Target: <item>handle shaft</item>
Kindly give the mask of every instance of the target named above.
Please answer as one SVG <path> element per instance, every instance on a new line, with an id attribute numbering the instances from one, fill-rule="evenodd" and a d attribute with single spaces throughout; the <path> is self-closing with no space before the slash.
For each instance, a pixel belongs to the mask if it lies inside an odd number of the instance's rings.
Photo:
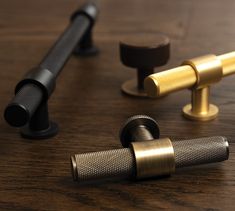
<path id="1" fill-rule="evenodd" d="M 61 70 L 70 56 L 76 46 L 88 28 L 90 23 L 90 21 L 88 17 L 81 15 L 76 18 L 73 21 L 67 28 L 64 33 L 63 33 L 55 44 L 50 50 L 43 60 L 40 64 L 41 67 L 50 70 L 54 75 L 56 77 L 58 76 Z"/>

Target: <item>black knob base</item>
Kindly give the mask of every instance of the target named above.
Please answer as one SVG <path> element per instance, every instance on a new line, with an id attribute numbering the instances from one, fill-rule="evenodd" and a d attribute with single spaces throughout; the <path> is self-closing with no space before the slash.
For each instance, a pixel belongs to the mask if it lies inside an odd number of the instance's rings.
<path id="1" fill-rule="evenodd" d="M 20 129 L 20 133 L 23 138 L 30 139 L 45 139 L 50 138 L 58 134 L 59 129 L 58 125 L 54 122 L 49 122 L 49 127 L 47 129 L 43 130 L 35 130 L 31 129 L 28 125 Z"/>
<path id="2" fill-rule="evenodd" d="M 98 54 L 99 53 L 99 49 L 98 48 L 94 46 L 87 48 L 82 48 L 79 46 L 74 50 L 74 54 L 78 56 L 88 57 L 90 56 L 94 56 Z"/>
<path id="3" fill-rule="evenodd" d="M 45 101 L 40 104 L 37 110 L 36 110 L 29 123 L 22 127 L 21 126 L 20 132 L 22 136 L 22 137 L 30 139 L 46 139 L 56 135 L 58 133 L 59 129 L 57 124 L 49 120 L 48 107 L 47 101 Z"/>
<path id="4" fill-rule="evenodd" d="M 86 57 L 93 56 L 97 55 L 99 53 L 99 49 L 95 46 L 94 47 L 92 36 L 92 29 L 93 28 L 89 29 L 83 37 L 80 42 L 75 48 L 73 54 L 74 52 L 74 55 Z"/>
<path id="5" fill-rule="evenodd" d="M 122 84 L 121 89 L 123 93 L 128 95 L 130 96 L 137 97 L 146 98 L 148 97 L 146 91 L 145 93 L 144 89 L 139 89 L 137 84 L 137 80 L 136 79 L 132 79 L 127 81 L 126 81 Z"/>
<path id="6" fill-rule="evenodd" d="M 121 88 L 124 93 L 131 96 L 143 98 L 147 98 L 148 96 L 144 89 L 144 79 L 151 74 L 155 73 L 153 68 L 138 68 L 137 71 L 137 79 L 135 79 L 129 80 L 123 83 Z"/>

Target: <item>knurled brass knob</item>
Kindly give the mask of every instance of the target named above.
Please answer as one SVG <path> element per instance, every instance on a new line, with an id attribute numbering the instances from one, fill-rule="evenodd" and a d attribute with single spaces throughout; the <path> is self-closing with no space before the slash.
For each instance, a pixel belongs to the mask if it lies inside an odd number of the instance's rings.
<path id="1" fill-rule="evenodd" d="M 219 109 L 214 105 L 209 103 L 209 93 L 211 85 L 220 81 L 224 77 L 235 73 L 235 51 L 222 55 L 218 56 L 214 55 L 207 55 L 192 59 L 183 62 L 181 66 L 168 70 L 151 75 L 146 78 L 144 83 L 145 89 L 149 97 L 159 97 L 170 93 L 176 91 L 184 89 L 191 89 L 192 91 L 191 104 L 186 105 L 183 109 L 183 115 L 187 118 L 193 120 L 206 121 L 214 119 L 218 115 Z"/>
<path id="2" fill-rule="evenodd" d="M 132 79 L 127 81 L 123 84 L 121 88 L 123 92 L 129 95 L 141 97 L 147 97 L 147 95 L 144 91 L 144 79 L 150 74 L 154 73 L 154 68 L 162 66 L 166 64 L 170 56 L 170 43 L 169 38 L 161 34 L 157 34 L 151 37 L 145 34 L 138 34 L 134 37 L 130 38 L 124 40 L 120 42 L 120 59 L 123 64 L 128 67 L 135 68 L 137 69 L 137 79 Z"/>

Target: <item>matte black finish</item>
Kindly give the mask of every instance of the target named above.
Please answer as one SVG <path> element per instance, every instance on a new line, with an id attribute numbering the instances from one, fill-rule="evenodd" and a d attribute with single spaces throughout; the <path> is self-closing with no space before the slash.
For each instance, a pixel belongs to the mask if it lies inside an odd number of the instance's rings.
<path id="1" fill-rule="evenodd" d="M 57 124 L 55 122 L 51 122 L 49 119 L 48 109 L 47 102 L 43 102 L 38 108 L 35 112 L 30 121 L 27 125 L 21 128 L 20 132 L 22 136 L 22 137 L 32 139 L 44 139 L 49 138 L 57 134 L 59 129 Z"/>
<path id="2" fill-rule="evenodd" d="M 148 140 L 157 139 L 160 137 L 160 130 L 158 125 L 156 121 L 152 118 L 148 116 L 144 115 L 136 115 L 131 117 L 126 121 L 121 129 L 119 134 L 121 143 L 123 147 L 129 147 L 130 143 L 134 141 L 142 141 Z M 138 128 L 145 130 L 142 132 L 144 133 L 140 135 L 143 137 L 139 137 L 139 140 L 137 140 L 136 134 L 135 134 L 137 129 L 140 129 Z"/>
<path id="3" fill-rule="evenodd" d="M 83 36 L 79 44 L 79 45 L 76 46 L 74 50 L 74 54 L 80 56 L 91 56 L 95 55 L 100 52 L 99 51 L 97 47 L 93 45 L 92 33 L 93 25 L 95 22 L 96 18 L 98 14 L 98 10 L 94 7 L 93 7 L 86 5 L 84 7 L 74 13 L 71 17 L 71 21 L 73 21 L 77 15 L 83 15 L 90 19 L 90 23 L 89 28 L 88 28 L 86 33 Z"/>
<path id="4" fill-rule="evenodd" d="M 59 74 L 61 69 L 69 58 L 75 47 L 86 32 L 88 28 L 90 23 L 89 19 L 85 16 L 84 15 L 80 15 L 75 18 L 68 27 L 48 53 L 40 64 L 41 67 L 50 70 L 55 76 L 55 77 Z"/>
<path id="5" fill-rule="evenodd" d="M 58 132 L 58 126 L 54 123 L 50 122 L 49 118 L 47 102 L 55 87 L 57 77 L 65 64 L 74 50 L 86 55 L 92 55 L 97 52 L 95 47 L 93 45 L 91 33 L 98 11 L 95 5 L 90 2 L 78 10 L 72 15 L 70 24 L 59 38 L 52 48 L 51 48 L 38 67 L 34 68 L 27 73 L 24 77 L 17 85 L 15 91 L 15 96 L 5 109 L 4 118 L 12 126 L 17 127 L 21 127 L 21 133 L 23 137 L 39 139 L 51 137 Z"/>
<path id="6" fill-rule="evenodd" d="M 13 99 L 8 105 L 5 110 L 4 116 L 6 121 L 12 126 L 17 127 L 21 127 L 25 125 L 29 122 L 35 111 L 39 106 L 43 99 L 43 91 L 37 85 L 29 83 L 30 84 L 25 84 L 17 93 L 16 95 Z"/>

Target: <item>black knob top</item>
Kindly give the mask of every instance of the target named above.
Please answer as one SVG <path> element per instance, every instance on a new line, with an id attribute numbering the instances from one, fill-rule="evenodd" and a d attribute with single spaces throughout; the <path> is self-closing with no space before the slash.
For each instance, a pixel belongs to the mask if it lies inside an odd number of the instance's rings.
<path id="1" fill-rule="evenodd" d="M 129 67 L 138 68 L 152 68 L 160 66 L 166 64 L 170 56 L 170 42 L 169 38 L 163 35 L 159 34 L 150 37 L 149 35 L 141 34 L 133 38 L 129 38 L 124 40 L 120 42 L 120 58 L 123 64 Z"/>

